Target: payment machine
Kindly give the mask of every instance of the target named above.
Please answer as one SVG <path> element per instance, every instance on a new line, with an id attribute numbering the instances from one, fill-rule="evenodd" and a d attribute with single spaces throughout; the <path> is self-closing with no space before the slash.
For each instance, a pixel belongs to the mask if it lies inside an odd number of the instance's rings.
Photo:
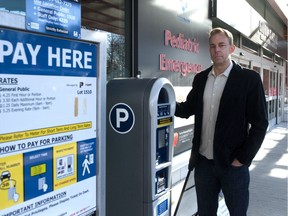
<path id="1" fill-rule="evenodd" d="M 117 79 L 109 81 L 107 85 L 107 116 L 106 159 L 106 216 L 122 215 L 129 216 L 163 216 L 170 215 L 171 209 L 171 171 L 173 152 L 173 129 L 175 106 L 175 95 L 172 84 L 165 78 L 140 79 L 136 78 L 130 78 L 126 79 Z"/>

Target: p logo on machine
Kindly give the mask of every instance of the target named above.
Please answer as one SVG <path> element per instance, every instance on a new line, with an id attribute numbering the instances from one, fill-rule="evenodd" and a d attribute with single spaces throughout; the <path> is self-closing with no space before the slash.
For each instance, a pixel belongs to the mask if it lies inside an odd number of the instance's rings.
<path id="1" fill-rule="evenodd" d="M 121 134 L 125 134 L 127 133 L 133 128 L 135 120 L 135 116 L 133 110 L 126 104 L 122 103 L 118 103 L 111 108 L 109 115 L 109 121 L 112 128 L 117 132 Z"/>

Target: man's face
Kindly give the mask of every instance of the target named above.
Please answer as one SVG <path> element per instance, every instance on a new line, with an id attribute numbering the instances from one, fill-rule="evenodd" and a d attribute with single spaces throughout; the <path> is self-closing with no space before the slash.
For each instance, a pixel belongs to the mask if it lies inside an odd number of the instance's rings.
<path id="1" fill-rule="evenodd" d="M 209 43 L 209 49 L 211 58 L 215 66 L 224 66 L 230 63 L 230 56 L 233 52 L 235 50 L 235 46 L 234 45 L 230 45 L 227 36 L 223 33 L 219 33 L 212 36 L 211 37 Z"/>

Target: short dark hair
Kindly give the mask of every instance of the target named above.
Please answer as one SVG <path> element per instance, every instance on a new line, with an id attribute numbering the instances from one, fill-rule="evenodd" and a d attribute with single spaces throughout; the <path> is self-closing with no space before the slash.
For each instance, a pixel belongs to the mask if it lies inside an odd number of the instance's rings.
<path id="1" fill-rule="evenodd" d="M 214 28 L 210 31 L 209 36 L 209 41 L 211 37 L 216 34 L 223 33 L 225 34 L 229 41 L 230 46 L 231 45 L 235 42 L 233 42 L 233 34 L 229 31 L 226 29 L 219 27 L 215 27 L 217 28 Z"/>

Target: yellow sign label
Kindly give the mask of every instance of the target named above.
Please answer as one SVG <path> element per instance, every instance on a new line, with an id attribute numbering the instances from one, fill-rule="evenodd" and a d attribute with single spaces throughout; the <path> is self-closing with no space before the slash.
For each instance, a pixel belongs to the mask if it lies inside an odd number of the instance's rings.
<path id="1" fill-rule="evenodd" d="M 19 132 L 10 133 L 4 134 L 0 134 L 0 143 L 15 141 L 25 139 L 43 136 L 55 134 L 63 133 L 80 130 L 88 129 L 92 128 L 92 122 L 82 122 L 82 123 L 66 125 L 53 127 L 37 129 L 35 130 L 31 130 Z"/>
<path id="2" fill-rule="evenodd" d="M 46 173 L 46 164 L 39 164 L 41 165 L 34 166 L 30 168 L 31 174 L 31 176 L 35 176 L 41 174 Z"/>
<path id="3" fill-rule="evenodd" d="M 163 126 L 170 125 L 172 122 L 172 117 L 168 117 L 166 118 L 158 119 L 158 126 L 162 127 Z"/>
<path id="4" fill-rule="evenodd" d="M 24 193 L 23 184 L 24 180 L 23 173 L 23 155 L 21 154 L 2 158 L 0 158 L 0 180 L 1 178 L 0 185 L 0 210 L 16 205 L 23 202 L 24 198 L 24 196 L 23 191 Z"/>

